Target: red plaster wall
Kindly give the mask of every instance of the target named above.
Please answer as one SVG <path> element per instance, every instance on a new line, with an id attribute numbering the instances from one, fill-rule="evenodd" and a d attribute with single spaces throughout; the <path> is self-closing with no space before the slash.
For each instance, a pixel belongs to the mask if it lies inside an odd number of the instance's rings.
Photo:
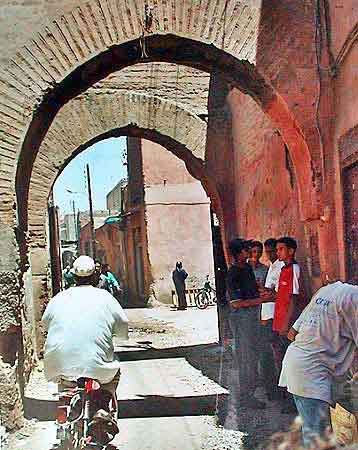
<path id="1" fill-rule="evenodd" d="M 299 121 L 303 129 L 311 151 L 314 152 L 317 145 L 316 124 L 316 102 L 319 90 L 316 55 L 315 35 L 316 25 L 316 1 L 311 0 L 305 1 L 303 6 L 302 0 L 292 0 L 285 2 L 278 0 L 263 0 L 260 27 L 258 38 L 256 60 L 257 67 L 270 81 L 287 103 L 289 107 Z"/>
<path id="2" fill-rule="evenodd" d="M 96 230 L 96 240 L 103 251 L 104 251 L 105 257 L 103 262 L 109 264 L 111 270 L 122 282 L 126 283 L 126 268 L 124 255 L 123 240 L 123 233 L 119 230 L 118 225 L 115 224 L 109 225 L 106 224 Z"/>
<path id="3" fill-rule="evenodd" d="M 250 99 L 243 97 L 240 93 L 232 92 L 227 100 L 232 107 L 234 121 L 233 128 L 234 144 L 236 152 L 235 165 L 235 178 L 240 181 L 236 186 L 236 201 L 239 209 L 242 213 L 238 215 L 238 230 L 240 235 L 248 237 L 263 239 L 284 234 L 292 234 L 297 235 L 300 225 L 298 210 L 297 183 L 290 161 L 287 161 L 285 146 L 281 138 L 272 127 L 270 122 L 255 103 Z M 246 115 L 240 120 L 239 114 L 245 106 Z M 255 127 L 250 124 L 255 123 Z"/>
<path id="4" fill-rule="evenodd" d="M 254 101 L 248 96 L 236 90 L 232 90 L 226 94 L 226 104 L 229 108 L 229 114 L 223 107 L 221 115 L 226 115 L 226 122 L 231 122 L 231 133 L 233 152 L 230 148 L 230 136 L 226 136 L 227 142 L 221 149 L 223 159 L 228 159 L 234 168 L 236 233 L 245 237 L 264 239 L 290 233 L 297 238 L 301 247 L 300 254 L 310 259 L 310 249 L 306 242 L 303 225 L 300 220 L 297 190 L 297 174 L 292 168 L 292 162 L 287 160 L 284 143 L 271 123 Z M 315 38 L 315 28 L 316 24 L 315 7 L 316 2 L 295 0 L 284 2 L 280 0 L 263 0 L 261 20 L 257 46 L 256 63 L 258 68 L 271 82 L 286 102 L 300 124 L 314 160 L 313 164 L 317 173 L 321 171 L 321 147 L 317 127 L 317 118 L 316 111 L 319 92 Z M 209 99 L 224 94 L 212 86 Z M 209 118 L 209 135 L 217 131 L 212 125 Z M 209 163 L 215 169 L 215 165 L 211 164 L 212 152 L 208 152 Z M 307 258 L 301 258 L 303 265 L 307 262 Z M 315 233 L 313 237 L 314 243 L 318 239 Z M 228 178 L 232 177 L 229 171 Z M 306 188 L 312 189 L 313 185 Z"/>
<path id="5" fill-rule="evenodd" d="M 80 243 L 79 241 L 80 253 L 81 255 L 85 255 L 86 254 L 85 249 L 85 243 L 91 241 L 91 232 L 90 223 L 87 223 L 86 225 L 81 228 L 80 233 Z"/>
<path id="6" fill-rule="evenodd" d="M 143 177 L 143 172 L 141 152 L 141 139 L 134 137 L 127 137 L 127 151 L 128 173 L 128 188 L 129 200 L 130 206 L 138 205 L 143 203 L 144 196 Z"/>
<path id="7" fill-rule="evenodd" d="M 332 50 L 335 57 L 337 56 L 348 34 L 353 28 L 358 21 L 358 13 L 357 2 L 354 0 L 328 0 L 331 23 Z"/>
<path id="8" fill-rule="evenodd" d="M 126 256 L 128 279 L 127 277 L 128 282 L 127 286 L 128 292 L 128 296 L 130 304 L 141 304 L 147 300 L 150 294 L 150 288 L 152 281 L 152 274 L 150 264 L 148 259 L 147 244 L 147 232 L 145 220 L 145 214 L 144 205 L 139 206 L 136 210 L 132 210 L 130 216 L 128 217 L 125 232 Z M 136 228 L 140 228 L 142 244 L 142 252 L 144 275 L 144 293 L 138 293 L 136 283 L 135 264 L 134 243 L 134 231 Z"/>

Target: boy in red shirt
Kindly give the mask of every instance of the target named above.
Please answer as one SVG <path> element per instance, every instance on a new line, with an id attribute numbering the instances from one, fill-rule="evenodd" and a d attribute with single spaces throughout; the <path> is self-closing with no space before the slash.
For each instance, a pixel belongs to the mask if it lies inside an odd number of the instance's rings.
<path id="1" fill-rule="evenodd" d="M 277 255 L 279 260 L 285 263 L 281 270 L 278 284 L 276 288 L 277 294 L 276 293 L 275 310 L 273 324 L 273 330 L 287 339 L 287 335 L 290 328 L 297 318 L 299 314 L 300 307 L 299 303 L 300 285 L 300 268 L 298 264 L 295 260 L 295 255 L 297 248 L 297 243 L 292 237 L 283 237 L 277 240 Z"/>
<path id="2" fill-rule="evenodd" d="M 282 362 L 290 342 L 287 337 L 288 332 L 298 317 L 301 308 L 299 299 L 300 287 L 300 268 L 295 259 L 295 255 L 297 248 L 297 242 L 292 237 L 283 237 L 277 240 L 277 255 L 279 260 L 284 262 L 276 288 L 276 292 L 275 309 L 273 323 L 273 330 L 277 335 L 274 345 L 275 349 L 275 354 L 277 358 L 278 372 L 280 374 L 282 367 Z M 295 412 L 295 406 L 292 398 L 288 398 L 287 404 L 283 407 L 282 412 L 287 413 Z"/>

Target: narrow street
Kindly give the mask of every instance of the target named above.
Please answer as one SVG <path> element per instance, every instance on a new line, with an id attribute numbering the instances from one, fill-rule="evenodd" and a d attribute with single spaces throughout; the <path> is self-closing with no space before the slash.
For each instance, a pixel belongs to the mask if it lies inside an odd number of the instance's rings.
<path id="1" fill-rule="evenodd" d="M 286 429 L 292 420 L 292 416 L 281 416 L 278 405 L 272 402 L 265 411 L 248 410 L 237 412 L 231 403 L 227 387 L 234 384 L 235 373 L 231 369 L 231 351 L 223 353 L 217 343 L 217 320 L 215 306 L 202 311 L 192 307 L 183 312 L 173 311 L 166 305 L 150 309 L 127 309 L 130 320 L 130 340 L 125 343 L 117 343 L 122 363 L 122 376 L 119 388 L 120 412 L 120 432 L 114 443 L 122 450 L 183 449 L 188 450 L 205 448 L 210 450 L 235 449 L 252 449 L 269 437 L 272 433 Z M 50 450 L 55 438 L 54 417 L 56 404 L 45 380 L 41 366 L 33 375 L 26 393 L 26 415 L 29 420 L 25 428 L 11 436 L 8 448 L 12 450 Z"/>

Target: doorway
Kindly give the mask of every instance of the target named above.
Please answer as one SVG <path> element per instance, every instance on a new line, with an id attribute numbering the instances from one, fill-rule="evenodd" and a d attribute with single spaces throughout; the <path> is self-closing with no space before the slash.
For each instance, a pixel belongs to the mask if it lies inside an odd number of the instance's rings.
<path id="1" fill-rule="evenodd" d="M 346 265 L 348 278 L 350 279 L 358 277 L 358 162 L 344 169 L 343 176 L 344 200 L 345 230 Z"/>

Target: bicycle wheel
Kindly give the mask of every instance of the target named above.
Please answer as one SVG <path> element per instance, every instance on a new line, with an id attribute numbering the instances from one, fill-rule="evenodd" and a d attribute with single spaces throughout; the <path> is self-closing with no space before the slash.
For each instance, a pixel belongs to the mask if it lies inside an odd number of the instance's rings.
<path id="1" fill-rule="evenodd" d="M 213 305 L 217 303 L 216 290 L 212 288 L 211 287 L 209 294 L 209 302 L 212 306 Z"/>
<path id="2" fill-rule="evenodd" d="M 205 291 L 203 292 L 199 292 L 195 297 L 195 302 L 196 306 L 200 309 L 205 309 L 208 307 L 209 303 L 209 300 L 208 295 Z"/>

